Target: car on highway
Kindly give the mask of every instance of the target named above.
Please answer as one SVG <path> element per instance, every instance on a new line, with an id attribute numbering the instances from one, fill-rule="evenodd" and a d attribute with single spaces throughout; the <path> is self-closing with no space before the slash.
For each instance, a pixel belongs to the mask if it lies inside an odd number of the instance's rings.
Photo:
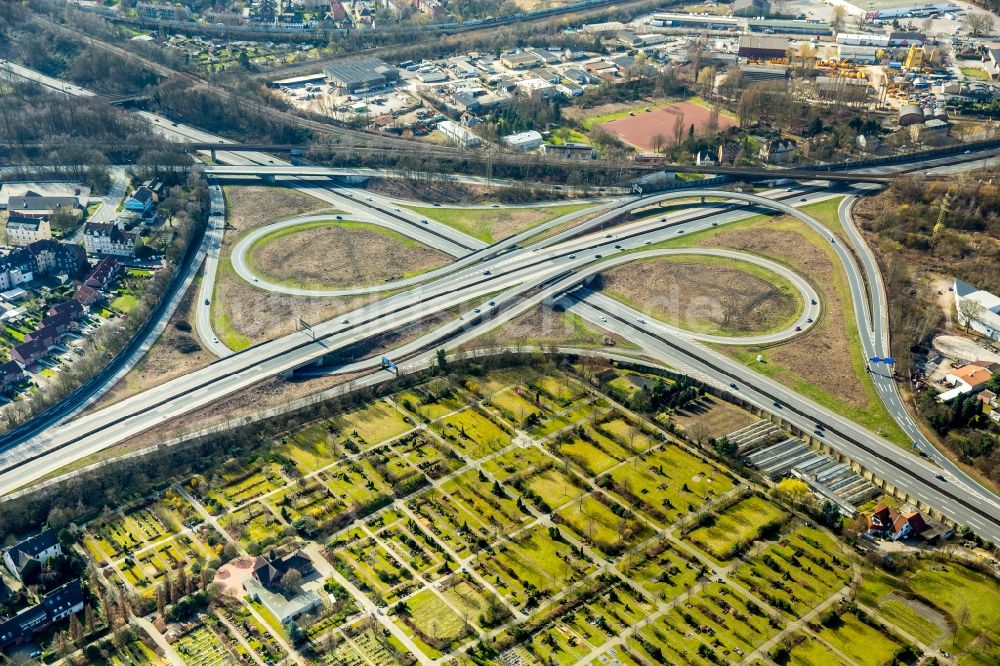
<path id="1" fill-rule="evenodd" d="M 474 313 L 481 313 L 481 308 L 478 307 L 474 309 Z"/>
<path id="2" fill-rule="evenodd" d="M 499 204 L 498 204 L 495 203 L 491 205 L 491 208 L 499 208 Z"/>
<path id="3" fill-rule="evenodd" d="M 429 224 L 428 220 L 424 219 L 422 219 L 421 222 L 422 224 L 427 225 Z"/>
<path id="4" fill-rule="evenodd" d="M 677 234 L 683 234 L 684 232 L 684 230 L 682 229 L 677 229 Z"/>
<path id="5" fill-rule="evenodd" d="M 217 344 L 219 343 L 219 339 L 218 338 L 213 336 L 212 341 L 212 342 Z"/>
<path id="6" fill-rule="evenodd" d="M 644 245 L 649 245 L 653 242 L 650 240 L 646 240 L 645 242 L 644 240 Z"/>
<path id="7" fill-rule="evenodd" d="M 492 301 L 492 300 L 488 302 L 488 305 L 492 307 L 495 307 L 496 305 L 495 301 Z"/>
<path id="8" fill-rule="evenodd" d="M 811 304 L 813 305 L 817 305 L 817 300 L 815 299 L 811 299 Z"/>
<path id="9" fill-rule="evenodd" d="M 808 323 L 813 323 L 813 319 L 811 318 L 807 318 L 806 321 Z"/>
<path id="10" fill-rule="evenodd" d="M 602 258 L 602 255 L 600 254 L 595 254 L 595 258 Z"/>
<path id="11" fill-rule="evenodd" d="M 795 331 L 799 332 L 800 331 L 802 330 L 801 326 L 796 325 L 798 326 L 795 327 Z"/>
<path id="12" fill-rule="evenodd" d="M 602 322 L 606 322 L 608 321 L 606 317 L 605 316 L 601 316 L 600 319 Z"/>
<path id="13" fill-rule="evenodd" d="M 613 238 L 613 234 L 609 233 L 607 234 L 606 234 L 605 238 Z"/>
<path id="14" fill-rule="evenodd" d="M 944 474 L 936 474 L 935 477 L 936 478 L 941 481 L 947 481 L 947 479 L 942 475 Z"/>
<path id="15" fill-rule="evenodd" d="M 615 249 L 619 249 L 619 250 L 623 249 L 621 244 L 617 244 L 613 247 L 615 247 Z"/>
<path id="16" fill-rule="evenodd" d="M 344 218 L 340 215 L 337 215 L 336 218 L 337 220 L 341 220 Z"/>
<path id="17" fill-rule="evenodd" d="M 774 407 L 779 409 L 783 408 L 783 406 L 779 401 L 775 400 L 773 403 L 773 405 Z"/>
<path id="18" fill-rule="evenodd" d="M 643 325 L 647 324 L 647 320 L 641 318 L 637 320 L 639 324 L 643 324 Z"/>
<path id="19" fill-rule="evenodd" d="M 737 384 L 735 383 L 730 383 L 729 387 L 735 390 L 739 390 L 739 388 Z"/>
<path id="20" fill-rule="evenodd" d="M 805 202 L 808 200 L 804 197 L 800 197 L 799 201 L 801 202 Z"/>
<path id="21" fill-rule="evenodd" d="M 572 254 L 567 258 L 572 259 L 576 259 L 576 255 L 574 254 Z"/>
<path id="22" fill-rule="evenodd" d="M 209 305 L 210 303 L 210 299 L 207 298 L 203 300 L 205 305 Z"/>
<path id="23" fill-rule="evenodd" d="M 483 271 L 483 275 L 485 276 L 489 276 L 492 274 L 490 270 L 488 269 Z"/>

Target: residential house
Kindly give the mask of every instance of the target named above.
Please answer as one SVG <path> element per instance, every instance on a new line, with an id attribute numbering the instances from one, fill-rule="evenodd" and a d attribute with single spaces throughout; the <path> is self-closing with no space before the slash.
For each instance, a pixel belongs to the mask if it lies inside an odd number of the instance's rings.
<path id="1" fill-rule="evenodd" d="M 74 278 L 85 272 L 89 265 L 87 261 L 85 249 L 76 243 L 64 243 L 54 240 L 48 239 L 33 242 L 27 247 L 34 258 L 36 271 L 40 274 L 65 274 Z"/>
<path id="2" fill-rule="evenodd" d="M 24 335 L 25 343 L 37 341 L 43 344 L 48 348 L 52 347 L 60 342 L 62 334 L 68 330 L 69 326 L 68 318 L 64 317 L 58 317 L 49 324 L 42 324 L 34 330 Z"/>
<path id="3" fill-rule="evenodd" d="M 740 152 L 740 146 L 738 143 L 730 141 L 725 141 L 719 145 L 717 156 L 717 162 L 720 164 L 733 164 L 738 159 Z"/>
<path id="4" fill-rule="evenodd" d="M 168 193 L 168 189 L 163 181 L 157 178 L 153 178 L 144 182 L 143 186 L 150 190 L 153 196 L 153 201 L 157 204 L 162 202 L 166 197 Z"/>
<path id="5" fill-rule="evenodd" d="M 37 561 L 42 567 L 50 558 L 63 553 L 54 529 L 48 529 L 15 544 L 4 551 L 3 558 L 5 564 L 9 571 L 20 581 L 23 570 L 31 561 Z"/>
<path id="6" fill-rule="evenodd" d="M 976 392 L 983 389 L 994 373 L 1000 366 L 984 362 L 975 362 L 960 367 L 945 375 L 944 381 L 953 388 L 937 397 L 940 401 L 947 402 L 961 395 Z"/>
<path id="7" fill-rule="evenodd" d="M 31 217 L 11 213 L 6 225 L 7 244 L 16 247 L 22 247 L 37 241 L 52 238 L 51 229 L 48 219 L 44 216 Z"/>
<path id="8" fill-rule="evenodd" d="M 793 140 L 776 138 L 765 143 L 761 148 L 759 152 L 759 157 L 768 163 L 773 164 L 781 164 L 790 162 L 795 159 L 797 152 L 797 143 Z"/>
<path id="9" fill-rule="evenodd" d="M 880 502 L 868 518 L 868 532 L 896 540 L 915 537 L 930 529 L 919 511 L 912 509 L 899 511 Z"/>
<path id="10" fill-rule="evenodd" d="M 4 363 L 0 364 L 0 388 L 5 388 L 11 384 L 15 383 L 21 380 L 24 376 L 23 370 L 19 364 L 15 361 L 11 360 Z"/>
<path id="11" fill-rule="evenodd" d="M 977 397 L 983 404 L 995 408 L 1000 407 L 996 393 L 988 389 L 980 392 Z"/>
<path id="12" fill-rule="evenodd" d="M 25 609 L 9 619 L 0 620 L 0 651 L 5 650 L 9 647 L 29 641 L 38 633 L 46 629 L 76 613 L 82 612 L 84 607 L 84 598 L 82 586 L 79 580 L 73 580 L 46 594 L 36 606 Z"/>
<path id="13" fill-rule="evenodd" d="M 83 228 L 82 234 L 83 244 L 87 252 L 96 255 L 106 255 L 134 257 L 142 243 L 140 235 L 134 231 L 125 231 L 116 223 L 86 223 Z"/>
<path id="14" fill-rule="evenodd" d="M 38 331 L 51 329 L 61 334 L 65 333 L 71 330 L 77 330 L 79 318 L 71 311 L 66 310 L 47 316 L 41 320 Z M 82 311 L 82 307 L 77 301 L 70 301 L 67 303 L 72 303 Z M 28 334 L 24 338 L 28 340 Z"/>
<path id="15" fill-rule="evenodd" d="M 123 265 L 120 262 L 112 257 L 106 257 L 98 262 L 86 277 L 84 281 L 84 285 L 100 291 L 106 291 L 113 286 L 116 279 Z"/>
<path id="16" fill-rule="evenodd" d="M 181 5 L 169 3 L 147 2 L 140 1 L 136 4 L 135 9 L 138 17 L 153 20 L 187 21 L 190 17 L 190 9 Z"/>
<path id="17" fill-rule="evenodd" d="M 137 188 L 126 200 L 124 204 L 125 210 L 145 216 L 149 214 L 153 209 L 155 205 L 154 194 L 150 189 L 144 185 Z"/>
<path id="18" fill-rule="evenodd" d="M 80 199 L 76 196 L 44 196 L 29 192 L 24 195 L 9 197 L 7 207 L 12 216 L 16 215 L 31 216 L 50 216 L 57 212 L 67 211 L 75 213 L 79 213 L 82 209 Z"/>
<path id="19" fill-rule="evenodd" d="M 51 345 L 47 344 L 43 340 L 37 339 L 25 342 L 12 348 L 10 352 L 11 358 L 23 367 L 27 368 L 33 365 L 47 354 Z"/>
<path id="20" fill-rule="evenodd" d="M 73 299 L 85 307 L 90 306 L 99 301 L 103 298 L 103 294 L 92 287 L 87 285 L 80 285 L 74 294 Z"/>
<path id="21" fill-rule="evenodd" d="M 34 257 L 28 249 L 19 246 L 0 259 L 0 290 L 7 291 L 34 279 L 34 275 L 37 265 Z"/>

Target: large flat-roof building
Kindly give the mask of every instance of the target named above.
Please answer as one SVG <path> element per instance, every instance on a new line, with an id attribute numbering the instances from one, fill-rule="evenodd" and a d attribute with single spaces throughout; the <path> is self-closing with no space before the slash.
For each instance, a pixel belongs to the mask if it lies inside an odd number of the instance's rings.
<path id="1" fill-rule="evenodd" d="M 364 58 L 335 63 L 324 68 L 324 72 L 329 82 L 337 89 L 349 93 L 356 93 L 382 89 L 390 82 L 398 79 L 398 70 L 381 59 L 375 58 Z"/>

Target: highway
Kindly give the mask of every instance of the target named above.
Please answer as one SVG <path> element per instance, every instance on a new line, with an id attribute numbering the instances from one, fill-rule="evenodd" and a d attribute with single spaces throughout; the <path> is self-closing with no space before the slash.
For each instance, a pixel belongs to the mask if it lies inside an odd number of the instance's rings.
<path id="1" fill-rule="evenodd" d="M 223 241 L 226 219 L 225 212 L 226 206 L 221 186 L 209 179 L 209 190 L 212 213 L 209 217 L 204 243 L 205 251 L 205 259 L 195 305 L 195 326 L 196 332 L 203 345 L 215 356 L 222 357 L 232 354 L 232 350 L 219 340 L 213 329 L 211 313 L 211 303 L 214 298 L 214 291 Z"/>
<path id="2" fill-rule="evenodd" d="M 606 269 L 610 264 L 637 260 L 647 245 L 747 215 L 727 203 L 709 204 L 709 212 L 683 220 L 648 219 L 621 224 L 618 218 L 637 207 L 690 196 L 722 197 L 795 215 L 828 238 L 847 270 L 859 324 L 868 316 L 864 281 L 852 255 L 830 232 L 788 203 L 734 192 L 694 190 L 635 199 L 608 213 L 616 228 L 590 233 L 576 227 L 527 247 L 467 248 L 473 254 L 485 254 L 480 261 L 452 264 L 451 271 L 405 291 L 299 333 L 269 341 L 109 407 L 67 423 L 54 426 L 0 454 L 0 494 L 10 492 L 77 460 L 268 378 L 307 365 L 343 347 L 459 307 L 462 315 L 424 336 L 420 342 L 429 349 L 409 349 L 412 354 L 427 354 L 434 345 L 456 345 L 549 299 L 575 289 L 586 276 Z M 1000 517 L 995 498 L 985 496 L 980 489 L 939 478 L 937 468 L 743 366 L 723 358 L 688 337 L 627 320 L 635 314 L 612 305 L 581 303 L 580 310 L 629 336 L 666 359 L 677 357 L 695 372 L 716 382 L 732 379 L 764 409 L 797 418 L 807 431 L 817 416 L 823 420 L 830 443 L 885 478 L 898 478 L 901 486 L 992 541 L 1000 543 Z M 780 197 L 802 204 L 835 196 L 825 189 Z M 274 160 L 269 156 L 234 152 L 219 159 L 265 164 Z M 955 162 L 954 156 L 918 164 L 919 170 Z M 373 200 L 355 203 L 383 214 L 386 203 Z M 967 156 L 966 161 L 976 163 L 995 154 Z M 907 167 L 885 167 L 881 173 L 897 173 Z M 333 190 L 330 197 L 343 203 L 343 195 Z M 490 303 L 484 302 L 489 294 L 498 294 Z M 580 227 L 599 228 L 593 221 Z"/>

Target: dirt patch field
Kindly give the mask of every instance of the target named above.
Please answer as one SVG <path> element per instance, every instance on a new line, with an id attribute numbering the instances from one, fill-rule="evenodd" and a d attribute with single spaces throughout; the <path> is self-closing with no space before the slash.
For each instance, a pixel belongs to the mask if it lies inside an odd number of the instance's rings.
<path id="1" fill-rule="evenodd" d="M 660 320 L 696 332 L 727 335 L 744 335 L 775 330 L 790 324 L 798 312 L 799 301 L 791 284 L 775 274 L 770 282 L 768 272 L 754 270 L 757 275 L 741 268 L 744 264 L 693 257 L 689 259 L 665 258 L 622 265 L 602 274 L 603 290 Z"/>
<path id="2" fill-rule="evenodd" d="M 687 432 L 697 427 L 703 428 L 708 437 L 718 438 L 755 423 L 758 419 L 744 410 L 711 395 L 706 395 L 696 403 L 678 412 L 675 418 L 676 422 Z"/>
<path id="3" fill-rule="evenodd" d="M 599 126 L 614 134 L 627 143 L 643 151 L 653 151 L 659 146 L 669 146 L 675 143 L 675 128 L 679 122 L 683 129 L 683 138 L 687 137 L 690 126 L 694 125 L 695 135 L 701 135 L 709 123 L 712 113 L 711 109 L 689 101 L 684 101 L 645 111 L 636 111 L 634 115 L 612 120 Z M 737 125 L 736 121 L 720 113 L 717 120 L 717 129 L 721 130 Z M 658 136 L 663 138 L 658 141 L 653 138 Z"/>
<path id="4" fill-rule="evenodd" d="M 103 408 L 132 395 L 154 387 L 181 375 L 206 366 L 215 360 L 215 356 L 203 348 L 194 329 L 194 299 L 199 290 L 200 278 L 192 283 L 182 299 L 161 336 L 147 354 L 132 370 L 95 404 L 88 408 L 87 412 Z"/>
<path id="5" fill-rule="evenodd" d="M 540 305 L 512 320 L 505 325 L 478 338 L 469 344 L 468 348 L 506 347 L 513 348 L 528 346 L 546 347 L 553 345 L 568 347 L 597 348 L 611 348 L 615 347 L 636 348 L 618 335 L 605 332 L 593 327 L 579 316 L 568 312 L 556 312 L 550 308 Z"/>
<path id="6" fill-rule="evenodd" d="M 819 246 L 806 239 L 808 235 L 814 236 L 820 244 L 819 237 L 797 221 L 779 217 L 746 228 L 723 230 L 698 244 L 713 247 L 721 247 L 745 251 L 770 258 L 785 264 L 810 280 L 821 296 L 823 315 L 808 333 L 766 350 L 769 362 L 789 369 L 808 384 L 815 386 L 846 404 L 859 408 L 869 408 L 869 400 L 859 377 L 855 372 L 850 340 L 847 331 L 851 308 L 836 286 L 839 268 Z M 797 378 L 778 372 L 776 378 L 794 388 L 800 388 Z M 746 355 L 745 350 L 728 349 L 729 353 L 737 356 Z"/>
<path id="7" fill-rule="evenodd" d="M 321 223 L 285 229 L 265 237 L 250 250 L 249 262 L 256 273 L 274 282 L 305 288 L 330 288 L 373 285 L 423 272 L 447 263 L 449 258 L 446 254 L 370 225 L 351 223 Z"/>
<path id="8" fill-rule="evenodd" d="M 240 232 L 282 218 L 325 210 L 333 210 L 331 206 L 316 198 L 302 192 L 279 186 L 228 186 L 224 188 L 226 198 L 227 212 L 227 228 Z"/>

